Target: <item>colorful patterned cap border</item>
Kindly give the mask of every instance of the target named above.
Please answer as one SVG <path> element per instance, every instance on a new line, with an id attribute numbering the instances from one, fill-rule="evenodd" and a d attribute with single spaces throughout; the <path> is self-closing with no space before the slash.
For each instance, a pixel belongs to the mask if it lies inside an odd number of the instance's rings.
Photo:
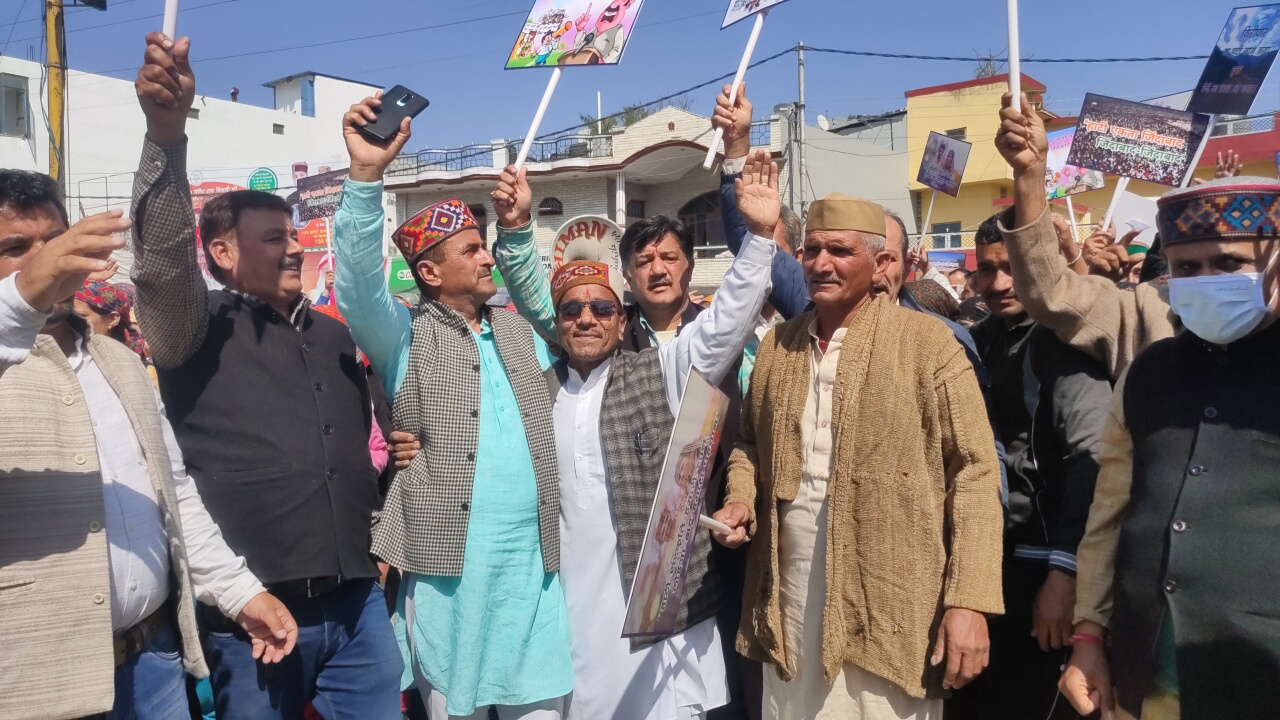
<path id="1" fill-rule="evenodd" d="M 1158 200 L 1157 225 L 1162 246 L 1200 241 L 1241 240 L 1280 235 L 1280 183 L 1262 178 L 1228 178 L 1188 189 L 1171 192 Z"/>
<path id="2" fill-rule="evenodd" d="M 610 276 L 611 268 L 606 264 L 601 262 L 588 260 L 579 260 L 567 263 L 558 268 L 552 276 L 551 285 L 553 303 L 558 306 L 563 295 L 570 289 L 579 285 L 590 284 L 601 285 L 617 296 L 617 292 L 610 283 Z"/>
<path id="3" fill-rule="evenodd" d="M 450 199 L 428 206 L 401 225 L 394 233 L 394 241 L 405 259 L 411 261 L 424 251 L 441 242 L 467 229 L 478 229 L 478 225 L 470 210 L 460 199 Z"/>

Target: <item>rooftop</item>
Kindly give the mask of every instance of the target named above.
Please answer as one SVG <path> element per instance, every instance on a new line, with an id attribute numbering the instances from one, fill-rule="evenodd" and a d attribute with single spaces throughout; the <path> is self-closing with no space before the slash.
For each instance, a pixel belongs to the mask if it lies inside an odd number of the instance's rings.
<path id="1" fill-rule="evenodd" d="M 312 76 L 323 77 L 343 82 L 374 88 L 380 89 L 380 86 L 366 82 L 354 80 L 334 75 L 312 71 L 306 71 L 297 73 L 275 80 L 263 83 L 263 87 L 272 87 L 303 77 Z"/>

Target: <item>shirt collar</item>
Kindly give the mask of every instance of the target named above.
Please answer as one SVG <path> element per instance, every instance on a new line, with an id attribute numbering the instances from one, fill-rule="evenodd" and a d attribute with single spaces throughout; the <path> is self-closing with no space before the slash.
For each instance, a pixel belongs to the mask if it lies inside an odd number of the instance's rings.
<path id="1" fill-rule="evenodd" d="M 827 343 L 825 349 L 818 334 L 817 325 L 817 319 L 816 317 L 808 324 L 808 332 L 811 338 L 813 347 L 819 356 L 824 355 L 834 349 L 838 349 L 842 344 L 848 327 L 843 327 L 836 330 L 832 335 L 831 340 Z"/>
<path id="2" fill-rule="evenodd" d="M 291 325 L 296 329 L 300 330 L 307 311 L 313 305 L 303 292 L 292 303 L 288 318 Z M 224 290 L 228 293 L 243 300 L 247 304 L 256 310 L 267 308 L 273 309 L 269 304 L 253 295 L 224 286 Z"/>

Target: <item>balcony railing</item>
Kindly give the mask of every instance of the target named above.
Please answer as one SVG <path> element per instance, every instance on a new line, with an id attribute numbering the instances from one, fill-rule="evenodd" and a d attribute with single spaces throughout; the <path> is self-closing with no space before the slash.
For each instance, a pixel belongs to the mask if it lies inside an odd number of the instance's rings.
<path id="1" fill-rule="evenodd" d="M 573 159 L 608 158 L 612 156 L 613 146 L 613 136 L 578 136 L 574 135 L 544 140 L 536 140 L 532 143 L 528 157 L 528 162 L 541 163 Z M 514 143 L 507 146 L 508 163 L 513 163 L 517 160 L 519 145 Z"/>
<path id="2" fill-rule="evenodd" d="M 1275 127 L 1275 114 L 1266 114 L 1219 122 L 1213 129 L 1210 137 L 1227 137 L 1273 131 Z"/>
<path id="3" fill-rule="evenodd" d="M 389 176 L 415 175 L 421 172 L 432 171 L 460 172 L 474 167 L 493 167 L 493 147 L 489 145 L 475 145 L 457 149 L 447 150 L 429 149 L 398 156 L 392 163 L 387 172 Z"/>

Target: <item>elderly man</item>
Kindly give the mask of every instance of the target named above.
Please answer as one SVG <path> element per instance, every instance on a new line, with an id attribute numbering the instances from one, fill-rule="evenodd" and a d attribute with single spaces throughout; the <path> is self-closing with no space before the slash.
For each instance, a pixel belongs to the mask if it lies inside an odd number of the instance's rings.
<path id="1" fill-rule="evenodd" d="M 1044 720 L 1051 717 L 1075 717 L 1066 703 L 1058 701 L 1057 682 L 1069 643 L 1075 600 L 1076 554 L 1094 492 L 1103 424 L 1111 396 L 1109 376 L 1099 362 L 1068 346 L 1027 316 L 1013 287 L 1007 251 L 998 224 L 1012 209 L 983 221 L 975 236 L 978 290 L 993 315 L 971 329 L 991 376 L 991 419 L 1006 443 L 1009 496 L 1003 563 L 1004 616 L 991 621 L 991 666 L 965 698 L 981 709 L 975 716 L 1005 720 Z"/>
<path id="2" fill-rule="evenodd" d="M 69 228 L 59 187 L 48 175 L 5 169 L 0 172 L 0 406 L 6 409 L 0 432 L 0 622 L 6 648 L 0 655 L 0 717 L 67 718 L 106 712 L 108 718 L 148 720 L 186 716 L 185 671 L 202 678 L 209 674 L 196 632 L 195 599 L 214 608 L 252 637 L 253 655 L 270 664 L 290 653 L 297 634 L 293 618 L 226 545 L 187 473 L 164 410 L 138 357 L 127 347 L 99 334 L 72 310 L 72 296 L 89 273 L 104 267 L 130 223 L 116 211 L 89 217 Z"/>
<path id="3" fill-rule="evenodd" d="M 1121 718 L 1177 719 L 1273 718 L 1280 704 L 1280 602 L 1276 594 L 1280 556 L 1276 527 L 1280 509 L 1274 482 L 1280 475 L 1280 386 L 1273 380 L 1280 356 L 1280 290 L 1277 286 L 1280 183 L 1273 179 L 1242 177 L 1215 180 L 1191 189 L 1172 191 L 1159 200 L 1157 223 L 1171 274 L 1168 289 L 1171 306 L 1186 327 L 1179 335 L 1155 343 L 1138 355 L 1117 385 L 1103 437 L 1102 467 L 1078 559 L 1080 577 L 1072 658 L 1059 686 L 1078 711 L 1112 716 L 1113 697 Z"/>
<path id="4" fill-rule="evenodd" d="M 398 601 L 407 671 L 402 686 L 416 682 L 434 718 L 486 718 L 491 705 L 502 719 L 558 720 L 574 682 L 560 573 L 560 533 L 552 409 L 543 372 L 552 360 L 545 344 L 518 315 L 485 305 L 497 291 L 492 278 L 493 260 L 468 208 L 456 199 L 426 207 L 396 230 L 395 242 L 414 273 L 422 298 L 416 309 L 405 308 L 390 295 L 383 276 L 383 175 L 409 137 L 409 120 L 390 143 L 377 143 L 359 129 L 373 119 L 381 101 L 376 96 L 352 107 L 344 118 L 344 133 L 352 167 L 335 221 L 337 262 L 336 298 L 359 346 L 365 351 L 392 401 L 396 426 L 419 439 L 423 451 L 394 479 L 375 536 L 374 551 L 384 561 L 405 573 Z M 528 220 L 513 209 L 499 213 L 499 228 L 515 228 Z"/>
<path id="5" fill-rule="evenodd" d="M 199 228 L 210 270 L 226 289 L 207 291 L 195 256 L 196 234 L 186 170 L 186 123 L 196 86 L 188 60 L 189 40 L 174 41 L 153 32 L 135 86 L 148 129 L 133 193 L 136 261 L 133 270 L 142 329 L 153 352 L 163 396 L 192 477 L 231 549 L 245 557 L 249 567 L 297 618 L 299 651 L 273 673 L 261 673 L 242 631 L 219 613 L 198 609 L 218 715 L 231 718 L 294 718 L 310 703 L 326 718 L 400 718 L 397 685 L 401 667 L 370 547 L 372 518 L 379 501 L 377 475 L 369 451 L 372 406 L 367 381 L 349 332 L 339 321 L 312 311 L 301 284 L 302 254 L 285 200 L 267 193 L 245 191 L 219 196 L 204 207 Z"/>
<path id="6" fill-rule="evenodd" d="M 1079 274 L 1060 253 L 1061 244 L 1045 196 L 1044 183 L 1048 146 L 1043 122 L 1023 95 L 1018 108 L 1012 107 L 1013 99 L 1006 93 L 995 144 L 1014 172 L 1015 228 L 1002 227 L 1016 291 L 1029 316 L 1061 338 L 1067 344 L 1104 363 L 1113 379 L 1119 377 L 1140 350 L 1155 341 L 1172 336 L 1180 324 L 1169 306 L 1168 287 L 1163 283 L 1144 283 L 1132 291 L 1117 288 L 1114 282 L 1104 277 Z"/>
<path id="7" fill-rule="evenodd" d="M 723 597 L 709 534 L 700 531 L 695 539 L 675 636 L 629 640 L 618 636 L 626 615 L 627 590 L 631 588 L 663 463 L 689 370 L 696 369 L 716 384 L 731 371 L 753 329 L 752 324 L 768 292 L 770 261 L 776 247 L 768 237 L 777 221 L 777 169 L 762 152 L 739 187 L 756 235 L 730 269 L 711 309 L 694 318 L 673 341 L 635 353 L 622 346 L 627 321 L 621 312 L 622 279 L 607 265 L 589 260 L 566 262 L 548 283 L 537 262 L 523 253 L 499 253 L 502 272 L 513 285 L 551 294 L 556 318 L 530 318 L 537 324 L 556 323 L 558 343 L 568 354 L 547 373 L 553 392 L 559 463 L 562 573 L 573 641 L 575 688 L 569 706 L 570 719 L 667 720 L 698 718 L 727 703 L 724 657 L 715 617 Z M 494 194 L 500 208 L 515 208 L 527 233 L 531 194 L 521 174 L 515 182 L 503 181 Z M 635 438 L 644 436 L 655 452 L 635 453 Z M 671 532 L 677 519 L 669 512 L 659 533 Z M 512 236 L 504 232 L 500 245 Z"/>
<path id="8" fill-rule="evenodd" d="M 806 227 L 804 270 L 815 308 L 775 328 L 762 343 L 730 472 L 729 495 L 716 517 L 734 530 L 716 539 L 735 546 L 752 539 L 739 650 L 774 667 L 765 674 L 765 716 L 787 720 L 826 718 L 940 718 L 944 691 L 970 682 L 987 665 L 986 613 L 1001 613 L 999 463 L 972 367 L 946 327 L 929 316 L 901 309 L 872 294 L 873 283 L 889 266 L 884 209 L 873 203 L 833 193 L 812 205 Z"/>

